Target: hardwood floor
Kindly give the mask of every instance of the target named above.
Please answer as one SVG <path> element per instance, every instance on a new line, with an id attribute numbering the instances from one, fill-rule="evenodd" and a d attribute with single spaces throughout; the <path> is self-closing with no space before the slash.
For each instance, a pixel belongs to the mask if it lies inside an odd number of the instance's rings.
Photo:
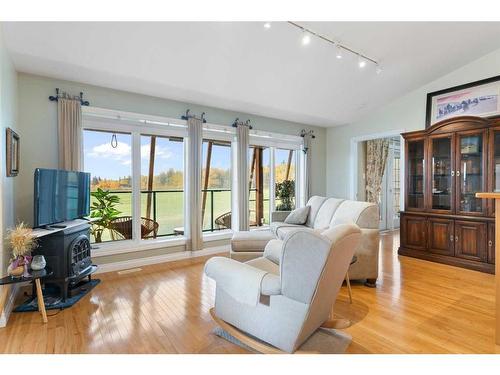
<path id="1" fill-rule="evenodd" d="M 0 353 L 246 353 L 243 349 L 211 334 L 215 324 L 208 313 L 214 299 L 214 283 L 203 275 L 204 258 L 144 267 L 142 272 L 119 275 L 115 272 L 98 275 L 102 282 L 87 296 L 72 308 L 59 312 L 49 311 L 49 324 L 42 324 L 38 313 L 12 313 L 7 327 L 0 330 Z M 396 251 L 399 244 L 399 232 L 382 234 L 381 266 L 377 289 L 368 288 L 359 283 L 352 283 L 354 303 L 349 305 L 347 290 L 343 287 L 334 312 L 355 321 L 346 331 L 352 335 L 353 341 L 347 351 L 352 353 L 500 353 L 500 348 L 494 345 L 494 276 L 477 272 L 406 257 L 398 257 Z"/>

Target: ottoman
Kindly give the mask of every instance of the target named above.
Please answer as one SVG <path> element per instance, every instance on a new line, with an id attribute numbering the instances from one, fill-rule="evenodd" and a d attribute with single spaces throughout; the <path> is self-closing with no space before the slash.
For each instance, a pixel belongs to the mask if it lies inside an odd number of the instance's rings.
<path id="1" fill-rule="evenodd" d="M 255 230 L 253 231 L 249 231 L 235 232 L 231 240 L 231 245 L 230 258 L 241 262 L 245 262 L 252 259 L 257 258 L 262 256 L 265 247 L 269 241 L 276 238 L 270 230 Z"/>

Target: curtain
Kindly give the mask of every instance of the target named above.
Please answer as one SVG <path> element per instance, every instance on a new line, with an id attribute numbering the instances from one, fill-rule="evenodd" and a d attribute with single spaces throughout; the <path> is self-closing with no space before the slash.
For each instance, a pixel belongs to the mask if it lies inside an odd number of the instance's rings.
<path id="1" fill-rule="evenodd" d="M 77 171 L 82 169 L 82 119 L 80 99 L 75 99 L 63 97 L 59 97 L 58 102 L 58 142 L 59 164 L 60 169 Z"/>
<path id="2" fill-rule="evenodd" d="M 305 203 L 309 200 L 311 193 L 311 184 L 312 178 L 311 180 L 312 160 L 311 149 L 312 143 L 311 141 L 312 137 L 309 133 L 303 136 L 303 149 L 305 153 L 305 170 L 303 174 L 304 178 L 304 189 L 305 189 L 304 193 Z"/>
<path id="3" fill-rule="evenodd" d="M 236 158 L 237 172 L 237 193 L 238 223 L 237 227 L 239 231 L 245 231 L 249 230 L 249 206 L 248 202 L 249 198 L 248 179 L 249 179 L 248 172 L 248 158 L 249 136 L 249 127 L 245 124 L 238 124 L 236 132 L 237 144 Z"/>
<path id="4" fill-rule="evenodd" d="M 187 249 L 192 251 L 201 250 L 203 247 L 201 210 L 202 210 L 201 194 L 201 179 L 202 147 L 202 121 L 195 118 L 189 118 L 187 122 L 188 128 L 188 142 L 187 146 L 188 152 L 188 183 L 186 187 L 187 210 L 188 226 L 188 230 L 186 234 L 188 238 Z"/>
<path id="5" fill-rule="evenodd" d="M 389 139 L 376 139 L 367 141 L 366 146 L 367 146 L 366 155 L 366 199 L 368 202 L 379 203 L 379 198 L 383 176 L 388 155 L 389 143 Z"/>

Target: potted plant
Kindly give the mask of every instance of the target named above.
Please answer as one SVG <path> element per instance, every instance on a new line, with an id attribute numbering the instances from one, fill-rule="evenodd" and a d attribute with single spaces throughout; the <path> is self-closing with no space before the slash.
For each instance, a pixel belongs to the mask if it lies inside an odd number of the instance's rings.
<path id="1" fill-rule="evenodd" d="M 28 276 L 28 269 L 32 258 L 30 254 L 32 250 L 38 246 L 35 235 L 33 234 L 33 230 L 22 222 L 12 229 L 8 229 L 8 234 L 6 238 L 9 242 L 12 254 L 11 262 L 8 268 L 8 274 L 13 277 Z"/>
<path id="2" fill-rule="evenodd" d="M 92 222 L 91 229 L 91 233 L 94 237 L 96 243 L 102 242 L 102 237 L 104 230 L 108 229 L 111 221 L 120 215 L 122 213 L 114 207 L 120 202 L 120 198 L 116 195 L 113 195 L 110 191 L 97 188 L 98 189 L 90 194 L 95 199 L 90 208 L 90 217 L 96 220 Z"/>
<path id="3" fill-rule="evenodd" d="M 284 180 L 284 181 L 276 183 L 275 193 L 277 198 L 280 202 L 276 208 L 279 211 L 291 211 L 293 208 L 293 199 L 295 196 L 295 181 L 291 180 Z"/>

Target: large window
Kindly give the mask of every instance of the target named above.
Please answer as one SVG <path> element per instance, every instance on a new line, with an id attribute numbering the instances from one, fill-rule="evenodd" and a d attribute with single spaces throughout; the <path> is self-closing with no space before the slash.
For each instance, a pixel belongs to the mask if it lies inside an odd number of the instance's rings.
<path id="1" fill-rule="evenodd" d="M 296 175 L 295 150 L 281 149 L 275 149 L 275 209 L 281 211 L 286 211 L 293 210 L 295 207 Z"/>
<path id="2" fill-rule="evenodd" d="M 141 235 L 143 239 L 147 239 L 165 236 L 180 235 L 184 233 L 184 147 L 182 138 L 174 137 L 165 137 L 154 135 L 141 135 Z"/>
<path id="3" fill-rule="evenodd" d="M 104 242 L 125 239 L 132 234 L 131 218 L 132 212 L 132 172 L 131 168 L 132 160 L 131 152 L 132 146 L 131 134 L 113 133 L 102 131 L 85 130 L 83 133 L 84 169 L 91 174 L 91 207 L 95 217 L 101 218 L 92 227 L 92 242 Z M 129 232 L 123 235 L 113 229 L 119 218 L 128 218 L 130 226 L 124 227 Z"/>
<path id="4" fill-rule="evenodd" d="M 231 207 L 231 142 L 208 139 L 204 139 L 202 147 L 202 177 L 201 181 L 202 185 L 202 217 L 203 223 L 202 230 L 205 232 L 212 232 L 218 230 L 230 229 L 232 216 Z"/>

